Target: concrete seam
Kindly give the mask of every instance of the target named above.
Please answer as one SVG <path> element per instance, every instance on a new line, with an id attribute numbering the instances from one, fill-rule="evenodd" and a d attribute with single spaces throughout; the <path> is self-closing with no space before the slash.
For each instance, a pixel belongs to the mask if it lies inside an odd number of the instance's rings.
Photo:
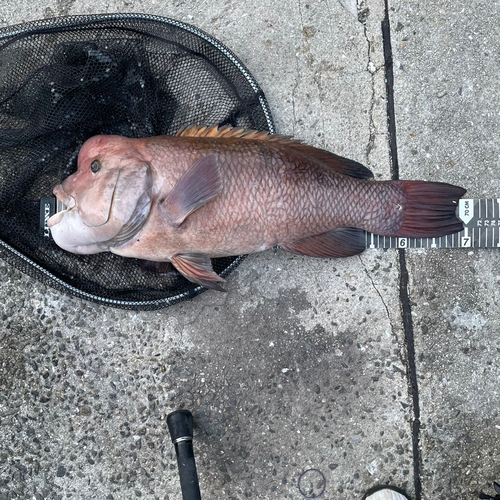
<path id="1" fill-rule="evenodd" d="M 402 312 L 403 327 L 405 336 L 405 340 L 407 360 L 407 374 L 409 381 L 409 389 L 412 399 L 413 415 L 413 419 L 411 423 L 412 434 L 414 477 L 415 500 L 421 500 L 422 495 L 421 472 L 422 460 L 420 446 L 420 430 L 421 424 L 418 382 L 416 370 L 415 356 L 414 333 L 410 301 L 408 296 L 409 276 L 406 263 L 406 256 L 404 248 L 399 250 L 400 276 L 400 301 Z"/>
<path id="2" fill-rule="evenodd" d="M 414 331 L 408 290 L 409 284 L 409 275 L 406 263 L 406 256 L 404 248 L 399 250 L 400 281 L 399 292 L 405 341 L 407 361 L 407 374 L 409 382 L 409 388 L 413 410 L 413 418 L 411 426 L 412 434 L 413 462 L 415 500 L 421 500 L 422 494 L 421 474 L 422 460 L 420 445 L 420 409 L 418 384 L 415 359 Z M 387 111 L 392 177 L 395 180 L 399 179 L 399 169 L 396 134 L 394 94 L 394 82 L 391 37 L 388 0 L 385 0 L 385 17 L 381 24 L 382 32 L 386 77 Z"/>

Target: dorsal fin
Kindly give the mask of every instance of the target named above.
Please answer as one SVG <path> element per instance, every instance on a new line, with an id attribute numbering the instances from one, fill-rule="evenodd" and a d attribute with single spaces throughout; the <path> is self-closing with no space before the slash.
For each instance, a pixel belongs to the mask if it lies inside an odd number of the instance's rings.
<path id="1" fill-rule="evenodd" d="M 296 140 L 289 136 L 275 134 L 271 134 L 268 132 L 260 132 L 256 130 L 238 128 L 227 125 L 219 128 L 218 126 L 209 127 L 192 125 L 179 130 L 175 135 L 179 137 L 200 137 L 223 138 L 239 138 L 277 142 L 290 145 L 294 143 L 298 144 L 302 144 L 301 140 Z"/>
<path id="2" fill-rule="evenodd" d="M 311 157 L 337 172 L 346 175 L 359 179 L 369 179 L 373 178 L 373 173 L 367 168 L 361 164 L 353 160 L 347 159 L 324 150 L 305 144 L 301 141 L 290 136 L 275 134 L 253 130 L 248 130 L 241 128 L 235 128 L 227 125 L 220 128 L 217 126 L 210 127 L 193 125 L 183 128 L 177 132 L 176 136 L 181 137 L 232 138 L 265 141 L 285 145 L 303 154 Z"/>

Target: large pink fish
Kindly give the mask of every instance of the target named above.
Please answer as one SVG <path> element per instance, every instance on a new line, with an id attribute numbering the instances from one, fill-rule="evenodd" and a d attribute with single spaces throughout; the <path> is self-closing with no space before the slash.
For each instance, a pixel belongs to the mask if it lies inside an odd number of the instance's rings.
<path id="1" fill-rule="evenodd" d="M 343 257 L 361 253 L 365 247 L 363 230 L 382 235 L 408 237 L 436 237 L 460 231 L 463 225 L 455 216 L 458 199 L 467 191 L 451 184 L 417 181 L 371 181 L 372 173 L 362 165 L 287 137 L 226 127 L 193 127 L 181 130 L 177 135 L 137 139 L 114 136 L 96 136 L 86 141 L 79 154 L 77 171 L 54 188 L 54 195 L 69 208 L 54 215 L 48 222 L 55 242 L 64 249 L 81 255 L 109 251 L 122 256 L 158 262 L 170 262 L 188 279 L 209 288 L 221 289 L 219 282 L 225 281 L 213 271 L 210 258 L 263 251 L 276 245 L 293 252 L 316 257 Z"/>

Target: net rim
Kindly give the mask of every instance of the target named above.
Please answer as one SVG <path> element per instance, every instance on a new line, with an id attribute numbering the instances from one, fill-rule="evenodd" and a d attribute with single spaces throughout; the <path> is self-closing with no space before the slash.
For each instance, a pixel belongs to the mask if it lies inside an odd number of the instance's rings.
<path id="1" fill-rule="evenodd" d="M 74 15 L 57 17 L 40 20 L 36 20 L 0 28 L 0 42 L 6 39 L 11 39 L 18 36 L 57 29 L 73 28 L 93 23 L 103 23 L 102 27 L 106 28 L 105 22 L 135 20 L 151 21 L 172 26 L 186 31 L 200 38 L 209 43 L 222 53 L 240 71 L 257 95 L 271 134 L 276 132 L 268 104 L 261 89 L 249 71 L 236 55 L 222 43 L 204 31 L 194 26 L 168 17 L 139 13 L 110 13 L 106 14 Z M 10 245 L 0 239 L 0 246 L 6 251 L 44 275 L 58 289 L 63 289 L 72 295 L 98 303 L 118 307 L 133 308 L 154 309 L 165 307 L 200 294 L 205 288 L 200 286 L 174 296 L 141 301 L 112 299 L 89 293 L 67 283 Z M 219 274 L 225 279 L 247 256 L 240 255 Z M 3 49 L 0 45 L 0 54 Z"/>

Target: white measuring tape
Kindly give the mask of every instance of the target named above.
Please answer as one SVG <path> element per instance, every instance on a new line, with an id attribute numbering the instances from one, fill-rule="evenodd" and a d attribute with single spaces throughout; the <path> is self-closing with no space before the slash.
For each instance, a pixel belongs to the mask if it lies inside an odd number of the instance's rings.
<path id="1" fill-rule="evenodd" d="M 464 230 L 459 233 L 436 238 L 417 238 L 387 237 L 366 233 L 366 248 L 487 248 L 500 247 L 500 199 L 460 199 L 458 207 L 458 217 L 464 222 Z"/>

